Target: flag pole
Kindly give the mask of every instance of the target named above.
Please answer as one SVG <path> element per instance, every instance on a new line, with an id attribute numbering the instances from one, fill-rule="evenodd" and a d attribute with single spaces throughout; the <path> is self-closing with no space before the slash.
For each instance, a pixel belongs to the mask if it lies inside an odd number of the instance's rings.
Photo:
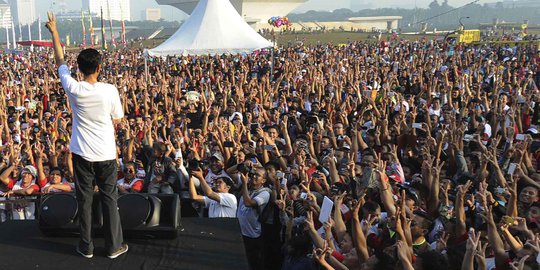
<path id="1" fill-rule="evenodd" d="M 101 24 L 102 40 L 102 48 L 103 50 L 107 50 L 106 35 L 105 36 L 104 20 L 103 13 L 103 9 L 101 6 Z"/>

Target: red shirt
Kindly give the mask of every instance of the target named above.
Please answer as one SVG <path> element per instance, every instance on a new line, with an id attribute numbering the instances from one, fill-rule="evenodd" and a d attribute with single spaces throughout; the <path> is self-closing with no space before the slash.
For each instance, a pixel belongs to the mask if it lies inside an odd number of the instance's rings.
<path id="1" fill-rule="evenodd" d="M 32 188 L 33 190 L 32 194 L 33 193 L 39 193 L 39 186 L 33 183 L 28 184 L 30 185 L 25 186 L 27 187 L 21 185 L 21 186 L 23 189 Z M 13 188 L 17 182 L 17 181 L 13 179 L 9 179 L 9 182 L 7 186 L 9 189 L 13 189 Z"/>

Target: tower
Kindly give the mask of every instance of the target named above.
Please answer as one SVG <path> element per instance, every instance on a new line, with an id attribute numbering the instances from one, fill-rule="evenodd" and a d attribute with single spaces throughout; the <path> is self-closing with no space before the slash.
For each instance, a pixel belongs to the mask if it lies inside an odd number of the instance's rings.
<path id="1" fill-rule="evenodd" d="M 119 21 L 123 19 L 128 21 L 131 20 L 130 5 L 131 0 L 83 0 L 83 7 L 82 5 L 83 10 L 89 10 L 93 14 L 99 14 L 102 6 L 104 10 L 104 19 L 109 21 L 109 15 L 108 17 L 109 12 L 107 12 L 107 7 L 110 7 L 110 17 L 114 20 Z"/>
<path id="2" fill-rule="evenodd" d="M 36 11 L 35 0 L 9 0 L 9 3 L 11 11 L 11 15 L 13 18 L 15 24 L 26 25 L 34 23 L 37 19 Z"/>

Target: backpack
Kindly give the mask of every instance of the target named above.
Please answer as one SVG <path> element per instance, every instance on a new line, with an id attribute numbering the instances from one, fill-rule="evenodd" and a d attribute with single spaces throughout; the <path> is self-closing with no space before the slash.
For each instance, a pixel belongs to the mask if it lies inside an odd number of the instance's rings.
<path id="1" fill-rule="evenodd" d="M 262 210 L 262 212 L 257 206 L 256 209 L 259 214 L 258 221 L 262 224 L 266 224 L 267 221 L 274 211 L 273 212 L 275 202 L 274 201 L 272 194 L 272 190 L 270 188 L 264 187 L 253 193 L 253 194 L 252 198 L 257 196 L 263 192 L 266 191 L 270 194 L 270 197 L 268 202 Z"/>

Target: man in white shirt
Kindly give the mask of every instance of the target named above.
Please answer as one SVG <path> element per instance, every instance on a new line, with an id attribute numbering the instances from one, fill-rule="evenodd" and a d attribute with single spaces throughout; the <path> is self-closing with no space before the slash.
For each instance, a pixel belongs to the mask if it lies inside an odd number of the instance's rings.
<path id="1" fill-rule="evenodd" d="M 73 154 L 73 162 L 76 185 L 76 195 L 78 203 L 78 209 L 80 237 L 76 250 L 79 254 L 87 258 L 93 258 L 92 223 L 92 204 L 94 192 L 94 180 L 98 187 L 103 209 L 105 246 L 109 258 L 113 259 L 128 251 L 128 246 L 123 241 L 123 237 L 117 203 L 118 191 L 116 184 L 117 169 L 115 133 L 113 121 L 118 124 L 124 115 L 118 91 L 114 85 L 98 82 L 98 78 L 101 67 L 101 55 L 96 49 L 86 49 L 80 52 L 77 58 L 78 69 L 83 75 L 83 81 L 77 81 L 71 77 L 71 73 L 64 59 L 63 51 L 56 25 L 56 19 L 53 13 L 49 12 L 47 26 L 52 36 L 55 59 L 58 66 L 59 77 L 72 109 L 73 121 L 70 148 Z"/>
<path id="2" fill-rule="evenodd" d="M 229 193 L 229 191 L 234 184 L 231 178 L 226 176 L 222 176 L 215 179 L 213 190 L 204 179 L 203 175 L 201 170 L 191 172 L 192 177 L 199 179 L 202 191 L 206 196 L 198 195 L 193 181 L 189 181 L 189 191 L 192 199 L 200 203 L 204 203 L 209 209 L 208 214 L 209 218 L 224 217 L 228 217 L 232 218 L 236 217 L 237 205 L 237 201 L 234 195 Z"/>

